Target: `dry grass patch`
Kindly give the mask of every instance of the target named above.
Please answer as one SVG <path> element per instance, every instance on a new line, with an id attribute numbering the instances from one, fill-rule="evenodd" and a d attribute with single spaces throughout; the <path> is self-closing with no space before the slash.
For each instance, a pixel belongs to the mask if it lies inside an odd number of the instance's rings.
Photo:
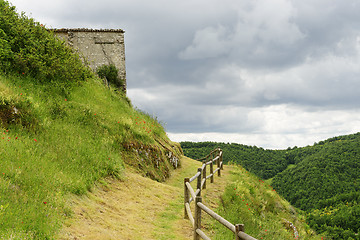
<path id="1" fill-rule="evenodd" d="M 73 218 L 69 219 L 60 239 L 148 239 L 152 239 L 152 232 L 154 228 L 154 220 L 157 216 L 157 213 L 162 211 L 168 205 L 169 199 L 172 199 L 173 195 L 177 193 L 177 189 L 173 187 L 151 180 L 134 173 L 128 172 L 124 181 L 107 180 L 107 186 L 102 186 L 97 188 L 85 197 L 73 197 L 71 203 L 74 214 Z"/>
<path id="2" fill-rule="evenodd" d="M 141 176 L 128 170 L 124 181 L 109 179 L 103 184 L 95 189 L 85 197 L 74 196 L 70 202 L 70 206 L 74 213 L 72 218 L 68 219 L 59 239 L 100 239 L 104 240 L 117 239 L 149 239 L 164 240 L 172 239 L 181 240 L 192 239 L 193 230 L 190 221 L 184 218 L 183 193 L 184 195 L 183 179 L 194 175 L 201 163 L 185 157 L 181 159 L 182 167 L 173 171 L 171 177 L 163 184 Z M 207 183 L 207 189 L 203 191 L 203 200 L 206 205 L 213 209 L 217 207 L 219 202 L 219 198 L 225 188 L 229 173 L 228 166 L 225 166 L 220 178 L 216 175 L 214 178 L 214 184 Z M 208 228 L 207 220 L 204 220 L 204 229 Z M 195 189 L 196 181 L 192 184 Z"/>

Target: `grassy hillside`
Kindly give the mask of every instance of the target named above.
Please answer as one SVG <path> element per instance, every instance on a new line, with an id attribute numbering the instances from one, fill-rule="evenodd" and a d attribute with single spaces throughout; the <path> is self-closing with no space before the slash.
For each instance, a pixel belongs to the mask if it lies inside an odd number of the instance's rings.
<path id="1" fill-rule="evenodd" d="M 265 181 L 250 173 L 245 169 L 239 166 L 231 166 L 232 170 L 231 172 L 232 176 L 231 183 L 226 187 L 225 191 L 220 200 L 220 206 L 217 211 L 221 215 L 230 222 L 235 223 L 241 223 L 245 224 L 245 232 L 257 239 L 270 239 L 324 239 L 315 233 L 306 222 L 306 218 L 302 211 L 300 211 L 291 206 L 289 202 L 280 197 L 276 191 Z M 233 239 L 233 234 L 220 224 L 216 223 L 213 227 L 216 234 L 214 239 Z"/>
<path id="2" fill-rule="evenodd" d="M 280 151 L 264 150 L 260 148 L 236 144 L 214 143 L 181 143 L 186 155 L 190 155 L 195 158 L 201 157 L 197 154 L 206 150 L 210 146 L 220 146 L 224 151 L 224 160 L 228 154 L 231 161 L 241 164 L 249 171 L 261 177 L 273 176 L 274 178 L 269 181 L 275 189 L 293 205 L 307 212 L 307 221 L 312 228 L 332 239 L 360 239 L 360 221 L 359 193 L 360 189 L 360 133 L 336 137 L 302 148 L 295 147 Z M 278 174 L 264 175 L 269 172 Z"/>
<path id="3" fill-rule="evenodd" d="M 52 239 L 55 233 L 61 228 L 65 218 L 71 215 L 72 211 L 66 204 L 66 199 L 72 194 L 82 195 L 91 190 L 95 182 L 101 182 L 105 177 L 122 178 L 125 167 L 132 167 L 141 174 L 162 182 L 179 163 L 180 147 L 169 140 L 161 124 L 151 116 L 133 108 L 129 100 L 113 88 L 108 89 L 88 68 L 84 66 L 78 56 L 62 42 L 54 38 L 53 34 L 41 25 L 23 14 L 19 15 L 6 1 L 0 0 L 0 138 L 0 239 Z"/>

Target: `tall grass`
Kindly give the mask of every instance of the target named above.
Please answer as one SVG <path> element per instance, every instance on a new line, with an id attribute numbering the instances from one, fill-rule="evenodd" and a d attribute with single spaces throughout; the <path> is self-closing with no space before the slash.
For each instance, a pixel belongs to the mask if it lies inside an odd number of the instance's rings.
<path id="1" fill-rule="evenodd" d="M 219 214 L 229 221 L 235 224 L 244 224 L 246 233 L 258 239 L 266 239 L 270 240 L 277 239 L 323 239 L 316 235 L 305 222 L 305 217 L 299 213 L 286 201 L 279 196 L 274 189 L 263 180 L 248 172 L 239 166 L 233 173 L 234 178 L 231 183 L 227 186 L 221 199 L 220 206 L 218 210 Z M 233 233 L 218 223 L 214 223 L 213 227 L 216 234 L 216 239 L 230 239 L 234 238 Z M 290 227 L 290 222 L 295 226 L 299 234 L 299 238 L 295 238 L 293 229 Z"/>
<path id="2" fill-rule="evenodd" d="M 70 194 L 86 194 L 96 182 L 106 177 L 122 178 L 125 162 L 141 170 L 143 174 L 161 180 L 168 175 L 172 165 L 164 156 L 170 151 L 179 152 L 168 139 L 164 130 L 157 120 L 132 108 L 129 99 L 112 89 L 106 88 L 83 63 L 76 53 L 41 24 L 23 14 L 18 14 L 13 6 L 5 0 L 0 0 L 0 184 L 0 239 L 53 239 L 64 218 L 72 213 L 67 205 L 66 200 Z"/>
<path id="3" fill-rule="evenodd" d="M 1 90 L 10 101 L 3 101 L 0 105 L 4 106 L 11 110 L 17 109 L 17 113 L 12 117 L 17 121 L 5 123 L 0 131 L 0 236 L 4 239 L 52 239 L 56 231 L 60 228 L 65 217 L 72 213 L 66 203 L 66 199 L 69 194 L 84 194 L 91 189 L 95 182 L 107 176 L 121 178 L 124 170 L 124 150 L 123 145 L 127 143 L 156 144 L 155 138 L 167 139 L 164 129 L 155 119 L 132 108 L 127 98 L 102 86 L 101 81 L 96 79 L 91 79 L 81 85 L 65 92 L 59 90 L 56 86 L 45 84 L 39 84 L 22 76 L 0 76 Z"/>

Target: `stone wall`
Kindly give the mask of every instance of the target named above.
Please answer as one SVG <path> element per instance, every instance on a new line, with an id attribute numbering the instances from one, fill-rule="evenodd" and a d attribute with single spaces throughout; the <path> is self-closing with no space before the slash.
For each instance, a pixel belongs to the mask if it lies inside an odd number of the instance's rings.
<path id="1" fill-rule="evenodd" d="M 126 93 L 126 79 L 125 56 L 124 31 L 120 29 L 107 29 L 103 30 L 85 29 L 53 29 L 54 33 L 61 39 L 66 41 L 70 46 L 76 49 L 94 71 L 100 66 L 105 65 L 114 64 L 119 71 L 119 77 L 124 80 L 125 85 L 123 87 Z"/>

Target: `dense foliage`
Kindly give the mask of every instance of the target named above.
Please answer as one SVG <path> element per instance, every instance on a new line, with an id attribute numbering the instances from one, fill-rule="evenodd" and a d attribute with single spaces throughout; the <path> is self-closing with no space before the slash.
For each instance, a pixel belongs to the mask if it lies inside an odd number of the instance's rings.
<path id="1" fill-rule="evenodd" d="M 316 207 L 320 200 L 324 200 L 343 193 L 355 192 L 360 190 L 360 183 L 359 185 L 360 176 L 359 172 L 360 168 L 360 142 L 351 142 L 343 141 L 338 143 L 328 144 L 315 153 L 305 158 L 293 168 L 290 168 L 277 175 L 273 180 L 273 185 L 296 206 L 306 210 Z"/>
<path id="2" fill-rule="evenodd" d="M 309 223 L 315 230 L 320 232 L 324 232 L 331 236 L 335 239 L 359 239 L 359 235 L 354 234 L 359 232 L 360 226 L 360 192 L 353 192 L 337 195 L 329 199 L 320 201 L 318 204 L 318 208 L 312 209 L 308 215 L 308 219 Z"/>
<path id="3" fill-rule="evenodd" d="M 194 158 L 200 158 L 216 146 L 222 148 L 224 152 L 224 160 L 239 163 L 247 169 L 262 178 L 274 177 L 272 181 L 272 186 L 292 204 L 308 213 L 308 221 L 311 227 L 333 239 L 360 239 L 360 203 L 359 199 L 360 191 L 360 133 L 350 135 L 334 137 L 310 146 L 300 148 L 296 147 L 279 151 L 263 150 L 262 148 L 252 147 L 236 144 L 214 143 L 207 142 L 201 143 L 181 142 L 185 154 Z"/>
<path id="4" fill-rule="evenodd" d="M 39 82 L 49 82 L 53 84 L 72 85 L 83 81 L 91 75 L 91 71 L 83 65 L 79 56 L 73 52 L 70 48 L 65 46 L 65 43 L 57 39 L 52 32 L 48 30 L 41 24 L 28 17 L 23 13 L 20 16 L 16 11 L 15 7 L 11 6 L 7 1 L 0 0 L 0 71 L 9 73 L 15 73 L 32 77 Z"/>
<path id="5" fill-rule="evenodd" d="M 312 227 L 319 231 L 324 232 L 336 239 L 348 239 L 349 236 L 355 239 L 360 239 L 360 236 L 355 234 L 360 232 L 360 207 L 359 203 L 360 181 L 360 133 L 350 135 L 337 137 L 320 142 L 312 147 L 308 147 L 300 149 L 294 149 L 289 155 L 294 156 L 299 159 L 294 161 L 297 165 L 293 168 L 290 168 L 277 175 L 273 180 L 272 185 L 295 206 L 305 210 L 309 211 L 309 220 Z"/>
<path id="6" fill-rule="evenodd" d="M 124 81 L 121 79 L 120 78 L 118 74 L 119 71 L 118 70 L 114 64 L 109 64 L 111 65 L 103 65 L 98 68 L 96 72 L 100 78 L 105 78 L 108 82 L 109 83 L 113 84 L 118 88 L 120 88 L 124 86 Z"/>
<path id="7" fill-rule="evenodd" d="M 232 143 L 201 142 L 197 143 L 189 142 L 181 142 L 181 146 L 183 149 L 185 155 L 189 157 L 194 159 L 198 159 L 203 157 L 207 155 L 212 150 L 219 147 L 225 152 L 223 157 L 224 163 L 233 162 L 241 165 L 248 170 L 254 173 L 260 177 L 264 179 L 272 178 L 278 173 L 287 168 L 288 162 L 286 159 L 283 151 L 265 150 L 265 149 L 253 146 L 248 146 L 240 144 Z"/>

